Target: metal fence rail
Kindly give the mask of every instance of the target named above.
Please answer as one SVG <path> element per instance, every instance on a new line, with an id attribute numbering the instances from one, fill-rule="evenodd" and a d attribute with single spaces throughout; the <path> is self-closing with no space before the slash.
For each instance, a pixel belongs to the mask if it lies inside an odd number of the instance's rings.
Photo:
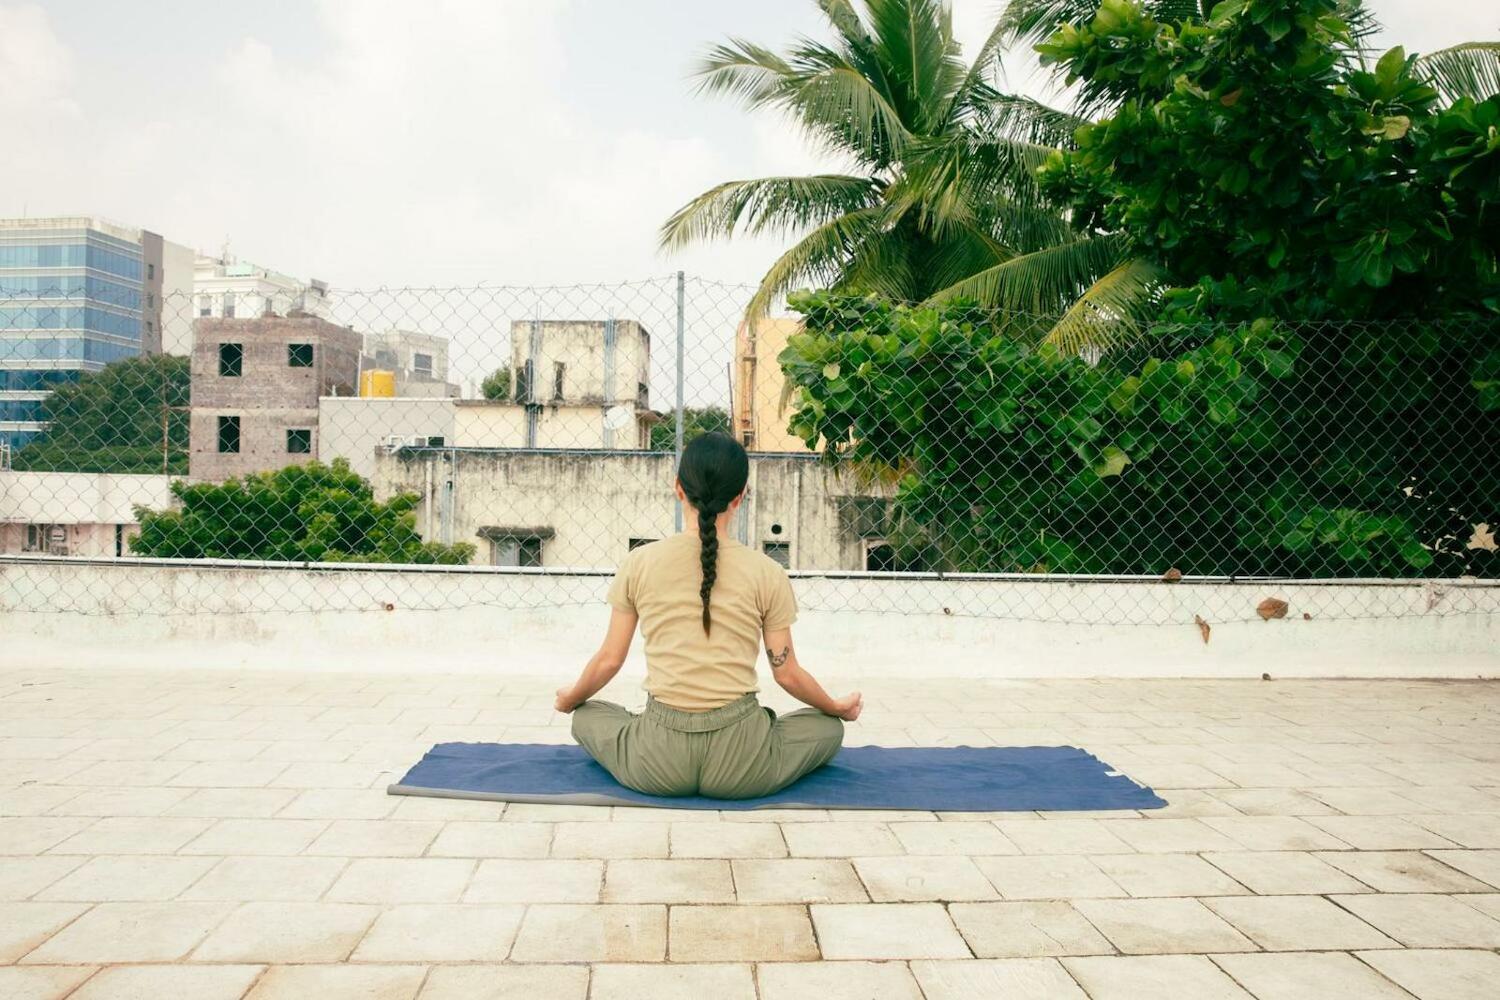
<path id="1" fill-rule="evenodd" d="M 752 288 L 677 275 L 619 284 L 324 291 L 254 286 L 96 302 L 83 282 L 0 293 L 0 610 L 180 614 L 169 598 L 70 594 L 66 567 L 103 567 L 115 587 L 146 587 L 125 571 L 213 573 L 228 566 L 261 570 L 236 610 L 417 610 L 598 602 L 606 576 L 632 547 L 681 529 L 670 491 L 681 444 L 708 429 L 732 433 L 752 451 L 751 483 L 731 531 L 804 579 L 804 604 L 824 610 L 1156 625 L 1286 614 L 1276 595 L 1300 587 L 1289 613 L 1344 618 L 1494 613 L 1500 495 L 1500 327 L 1494 320 L 1166 324 L 1125 336 L 1102 316 L 1093 343 L 1053 346 L 1047 317 L 995 314 L 960 304 L 926 307 L 828 295 L 795 297 L 787 314 L 744 322 Z M 324 606 L 289 600 L 282 573 L 341 574 Z M 1212 586 L 1254 580 L 1255 603 Z M 1343 585 L 1359 579 L 1393 585 L 1389 594 Z"/>

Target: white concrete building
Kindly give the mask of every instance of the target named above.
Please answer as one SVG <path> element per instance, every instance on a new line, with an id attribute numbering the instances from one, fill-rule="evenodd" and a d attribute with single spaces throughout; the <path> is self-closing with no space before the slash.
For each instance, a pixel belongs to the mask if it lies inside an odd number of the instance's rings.
<path id="1" fill-rule="evenodd" d="M 406 449 L 379 453 L 372 482 L 377 496 L 384 499 L 399 491 L 418 493 L 417 524 L 425 540 L 448 544 L 467 542 L 477 545 L 475 560 L 479 564 L 612 569 L 631 547 L 675 532 L 672 490 L 675 456 L 668 452 L 460 448 Z M 847 570 L 881 569 L 886 497 L 882 487 L 864 485 L 807 455 L 751 455 L 749 497 L 732 529 L 736 536 L 792 569 Z"/>
<path id="2" fill-rule="evenodd" d="M 449 381 L 449 341 L 446 337 L 409 330 L 394 329 L 381 333 L 365 333 L 363 368 L 389 371 L 394 374 L 396 397 L 458 397 L 460 386 Z"/>
<path id="3" fill-rule="evenodd" d="M 328 285 L 317 279 L 303 281 L 273 270 L 239 260 L 225 251 L 218 255 L 197 254 L 194 261 L 191 294 L 171 298 L 172 320 L 164 331 L 163 352 L 187 356 L 192 353 L 192 321 L 201 318 L 254 318 L 269 315 L 285 316 L 295 311 L 331 321 L 331 302 Z"/>
<path id="4" fill-rule="evenodd" d="M 0 554 L 31 553 L 96 557 L 118 557 L 129 554 L 129 540 L 140 532 L 133 508 L 138 505 L 164 510 L 172 501 L 169 486 L 171 478 L 164 475 L 131 475 L 96 473 L 0 471 Z"/>
<path id="5" fill-rule="evenodd" d="M 368 480 L 375 475 L 377 454 L 407 447 L 442 447 L 454 442 L 457 401 L 449 398 L 367 397 L 339 396 L 319 399 L 320 459 L 328 463 L 340 457 L 348 461 L 352 470 Z"/>

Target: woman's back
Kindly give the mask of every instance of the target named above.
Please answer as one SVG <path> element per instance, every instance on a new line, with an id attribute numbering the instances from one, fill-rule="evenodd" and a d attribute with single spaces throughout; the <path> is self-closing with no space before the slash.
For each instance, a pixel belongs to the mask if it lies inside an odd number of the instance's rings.
<path id="1" fill-rule="evenodd" d="M 701 592 L 701 542 L 695 534 L 683 533 L 640 547 L 627 556 L 609 592 L 609 603 L 620 610 L 638 614 L 648 667 L 645 687 L 656 700 L 674 708 L 697 712 L 719 707 L 757 690 L 756 665 L 763 630 L 789 627 L 796 618 L 796 603 L 785 571 L 775 561 L 725 536 L 719 536 L 713 586 L 710 594 L 711 628 L 704 632 Z"/>

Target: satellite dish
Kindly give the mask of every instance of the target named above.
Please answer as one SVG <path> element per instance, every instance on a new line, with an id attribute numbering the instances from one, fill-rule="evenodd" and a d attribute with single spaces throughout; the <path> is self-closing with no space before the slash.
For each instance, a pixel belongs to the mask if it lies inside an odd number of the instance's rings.
<path id="1" fill-rule="evenodd" d="M 632 421 L 634 413 L 631 407 L 621 404 L 609 408 L 604 415 L 604 426 L 611 431 L 620 430 L 628 426 Z"/>

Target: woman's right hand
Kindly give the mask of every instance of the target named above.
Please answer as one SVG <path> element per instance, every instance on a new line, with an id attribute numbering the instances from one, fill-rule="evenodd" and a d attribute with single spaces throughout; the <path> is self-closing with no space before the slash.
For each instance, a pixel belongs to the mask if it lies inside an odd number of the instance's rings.
<path id="1" fill-rule="evenodd" d="M 855 722 L 862 712 L 862 695 L 856 691 L 843 698 L 835 700 L 835 706 L 836 710 L 833 714 L 837 717 L 847 722 Z"/>

